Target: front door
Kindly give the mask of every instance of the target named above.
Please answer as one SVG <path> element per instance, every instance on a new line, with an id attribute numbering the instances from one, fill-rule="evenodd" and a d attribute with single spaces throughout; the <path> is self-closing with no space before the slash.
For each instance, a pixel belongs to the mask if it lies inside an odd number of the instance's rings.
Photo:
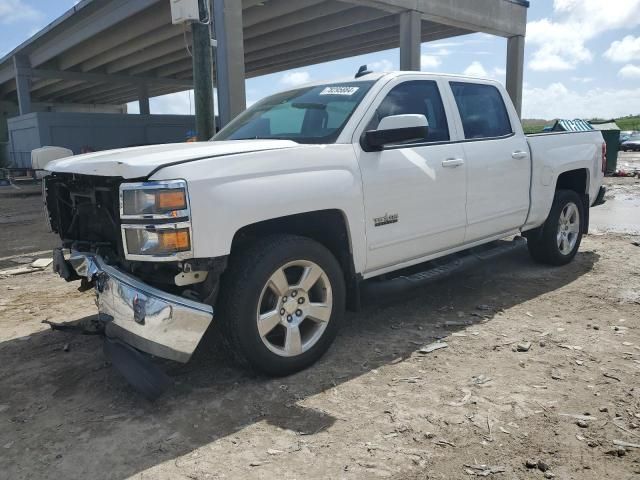
<path id="1" fill-rule="evenodd" d="M 378 152 L 365 152 L 357 144 L 365 201 L 367 247 L 367 272 L 379 270 L 448 249 L 463 243 L 466 224 L 466 167 L 463 148 L 460 143 L 449 143 L 453 126 L 447 118 L 438 83 L 434 80 L 406 80 L 402 78 L 391 82 L 381 93 L 365 129 L 375 129 L 382 118 L 392 115 L 411 114 L 424 114 L 429 122 L 429 131 L 427 137 L 415 143 L 389 146 Z"/>

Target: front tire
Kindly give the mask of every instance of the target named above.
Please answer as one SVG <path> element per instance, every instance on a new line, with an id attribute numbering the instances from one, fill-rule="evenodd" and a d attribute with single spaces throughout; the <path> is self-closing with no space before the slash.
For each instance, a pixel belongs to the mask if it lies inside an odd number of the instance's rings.
<path id="1" fill-rule="evenodd" d="M 290 235 L 274 235 L 258 241 L 250 246 L 232 254 L 227 271 L 223 275 L 218 307 L 219 317 L 226 343 L 238 362 L 272 376 L 284 376 L 300 371 L 314 363 L 326 352 L 337 334 L 345 310 L 345 281 L 339 264 L 331 252 L 322 245 L 308 238 Z"/>
<path id="2" fill-rule="evenodd" d="M 567 190 L 558 190 L 555 195 L 551 210 L 547 219 L 541 228 L 527 236 L 528 249 L 533 259 L 540 263 L 557 266 L 565 265 L 571 262 L 578 251 L 582 238 L 582 224 L 584 217 L 584 205 L 580 197 L 575 191 Z"/>

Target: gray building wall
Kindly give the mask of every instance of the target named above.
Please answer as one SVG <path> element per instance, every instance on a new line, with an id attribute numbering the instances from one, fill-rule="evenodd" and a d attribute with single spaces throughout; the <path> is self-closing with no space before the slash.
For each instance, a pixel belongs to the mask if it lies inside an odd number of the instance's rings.
<path id="1" fill-rule="evenodd" d="M 14 167 L 31 167 L 30 154 L 33 149 L 45 146 L 56 146 L 70 148 L 77 155 L 85 145 L 95 150 L 103 150 L 143 145 L 183 142 L 187 140 L 188 132 L 195 130 L 195 117 L 186 115 L 138 115 L 58 112 L 36 112 L 8 119 L 8 124 L 10 161 Z"/>
<path id="2" fill-rule="evenodd" d="M 0 101 L 0 168 L 9 162 L 8 149 L 8 119 L 18 114 L 18 107 L 14 103 L 6 101 Z"/>

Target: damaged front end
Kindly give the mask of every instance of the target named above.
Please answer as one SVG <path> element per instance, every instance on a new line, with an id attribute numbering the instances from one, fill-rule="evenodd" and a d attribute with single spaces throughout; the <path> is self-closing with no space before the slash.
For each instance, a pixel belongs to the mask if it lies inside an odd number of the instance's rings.
<path id="1" fill-rule="evenodd" d="M 108 339 L 120 341 L 145 353 L 180 362 L 188 362 L 213 319 L 213 303 L 217 294 L 219 277 L 226 265 L 226 259 L 193 259 L 192 232 L 186 182 L 181 180 L 158 182 L 125 182 L 120 178 L 54 173 L 46 178 L 44 192 L 48 218 L 52 230 L 60 235 L 63 247 L 54 251 L 54 270 L 67 281 L 81 280 L 80 290 L 95 289 L 101 324 Z"/>

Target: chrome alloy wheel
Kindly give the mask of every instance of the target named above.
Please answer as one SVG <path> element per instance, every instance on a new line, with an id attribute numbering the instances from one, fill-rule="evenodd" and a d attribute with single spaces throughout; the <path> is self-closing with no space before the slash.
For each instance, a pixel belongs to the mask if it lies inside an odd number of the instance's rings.
<path id="1" fill-rule="evenodd" d="M 297 260 L 288 263 L 276 270 L 271 276 L 263 289 L 258 302 L 257 317 L 258 332 L 265 346 L 274 353 L 283 357 L 294 357 L 302 354 L 310 349 L 319 341 L 327 327 L 331 316 L 333 305 L 331 284 L 325 271 L 313 261 Z"/>
<path id="2" fill-rule="evenodd" d="M 580 213 L 578 207 L 572 202 L 565 205 L 560 214 L 558 223 L 557 244 L 559 251 L 564 255 L 570 254 L 575 246 L 579 236 L 580 228 Z"/>

